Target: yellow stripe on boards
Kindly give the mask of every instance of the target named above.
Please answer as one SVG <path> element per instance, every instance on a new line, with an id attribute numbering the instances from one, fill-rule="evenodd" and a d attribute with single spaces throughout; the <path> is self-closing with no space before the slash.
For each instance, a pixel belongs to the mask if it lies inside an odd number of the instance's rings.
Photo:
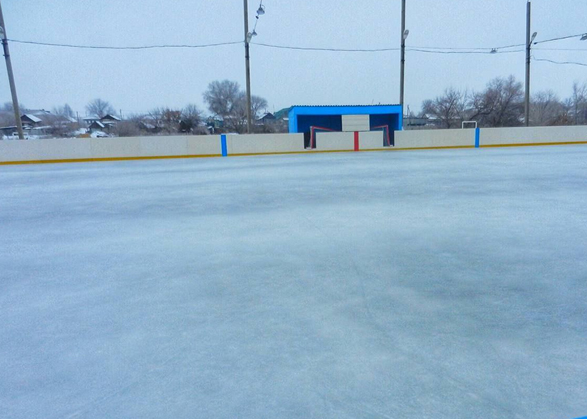
<path id="1" fill-rule="evenodd" d="M 154 156 L 132 157 L 120 157 L 98 158 L 67 159 L 34 160 L 28 161 L 10 161 L 4 162 L 0 161 L 0 165 L 10 165 L 33 164 L 46 164 L 69 163 L 101 162 L 124 161 L 150 160 L 171 159 L 181 159 L 200 158 L 223 157 L 219 154 L 217 155 L 192 155 L 170 156 Z"/>
<path id="2" fill-rule="evenodd" d="M 28 161 L 0 161 L 0 165 L 48 164 L 69 163 L 100 162 L 128 161 L 149 160 L 174 159 L 209 158 L 217 158 L 223 156 L 220 154 L 213 154 L 209 155 L 188 155 L 166 156 L 119 157 L 95 158 L 67 159 L 32 160 Z M 241 157 L 252 156 L 275 155 L 317 154 L 330 153 L 352 153 L 357 151 L 351 150 L 304 150 L 305 151 L 252 153 L 245 153 L 229 154 L 229 157 Z M 471 149 L 476 148 L 473 146 L 439 146 L 435 147 L 407 147 L 403 148 L 395 147 L 359 150 L 361 152 L 394 151 L 440 150 L 447 149 Z M 571 145 L 586 145 L 587 141 L 573 141 L 569 142 L 526 143 L 507 144 L 481 145 L 480 148 L 519 147 L 542 146 Z"/>
<path id="3" fill-rule="evenodd" d="M 577 141 L 573 142 L 557 142 L 535 143 L 518 143 L 506 144 L 484 145 L 480 145 L 480 148 L 489 148 L 512 147 L 526 147 L 545 146 L 568 145 L 578 145 L 587 144 L 587 141 Z"/>

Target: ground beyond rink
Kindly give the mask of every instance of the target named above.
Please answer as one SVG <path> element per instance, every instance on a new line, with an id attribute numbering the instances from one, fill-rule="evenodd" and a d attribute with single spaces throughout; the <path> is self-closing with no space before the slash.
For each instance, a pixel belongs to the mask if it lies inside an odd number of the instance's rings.
<path id="1" fill-rule="evenodd" d="M 573 419 L 587 413 L 587 145 L 523 148 L 334 154 L 8 166 L 0 166 L 0 418 L 492 418 Z"/>

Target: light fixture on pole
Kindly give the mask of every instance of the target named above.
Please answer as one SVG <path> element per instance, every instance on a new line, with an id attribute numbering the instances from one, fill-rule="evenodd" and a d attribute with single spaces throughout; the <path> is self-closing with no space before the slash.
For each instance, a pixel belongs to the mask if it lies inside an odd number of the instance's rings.
<path id="1" fill-rule="evenodd" d="M 583 34 L 580 40 L 583 41 L 587 41 L 587 33 Z"/>
<path id="2" fill-rule="evenodd" d="M 257 15 L 260 16 L 265 14 L 265 9 L 263 5 L 261 4 L 259 7 L 258 11 L 257 9 Z"/>
<path id="3" fill-rule="evenodd" d="M 402 7 L 401 30 L 401 47 L 400 70 L 400 104 L 402 108 L 402 113 L 403 115 L 404 96 L 405 90 L 405 56 L 406 40 L 409 34 L 409 30 L 406 29 L 406 0 L 402 0 Z"/>
<path id="4" fill-rule="evenodd" d="M 531 52 L 532 44 L 538 34 L 535 31 L 531 36 L 531 3 L 529 0 L 527 3 L 527 23 L 526 27 L 527 31 L 526 38 L 526 67 L 525 100 L 525 126 L 529 127 L 530 121 L 530 82 L 531 60 Z"/>
<path id="5" fill-rule="evenodd" d="M 249 32 L 247 35 L 247 39 L 249 43 L 253 40 L 251 39 L 259 34 L 256 33 L 256 30 L 253 30 L 253 32 Z"/>
<path id="6" fill-rule="evenodd" d="M 4 54 L 6 62 L 7 70 L 11 92 L 13 107 L 18 135 L 20 140 L 24 140 L 24 136 L 21 119 L 20 118 L 20 110 L 17 95 L 14 78 L 9 49 L 4 20 L 2 10 L 1 3 L 0 6 L 0 35 L 3 47 Z"/>

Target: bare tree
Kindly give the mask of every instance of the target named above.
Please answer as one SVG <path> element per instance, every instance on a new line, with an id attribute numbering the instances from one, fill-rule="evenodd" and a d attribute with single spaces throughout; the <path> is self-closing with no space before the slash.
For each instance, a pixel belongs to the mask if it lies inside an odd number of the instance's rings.
<path id="1" fill-rule="evenodd" d="M 444 128 L 460 127 L 461 123 L 465 118 L 467 98 L 467 94 L 451 87 L 445 90 L 444 94 L 433 100 L 425 100 L 422 106 L 423 112 L 439 120 Z"/>
<path id="2" fill-rule="evenodd" d="M 111 104 L 108 102 L 98 98 L 93 100 L 86 105 L 86 109 L 88 114 L 93 116 L 97 116 L 98 118 L 102 118 L 107 115 L 116 113 Z"/>
<path id="3" fill-rule="evenodd" d="M 569 99 L 570 110 L 572 115 L 573 121 L 575 125 L 582 125 L 587 123 L 587 83 L 585 82 L 581 84 L 579 82 L 575 81 L 573 85 L 573 91 L 572 95 Z"/>
<path id="4" fill-rule="evenodd" d="M 532 98 L 532 103 L 530 117 L 531 124 L 537 126 L 545 126 L 558 124 L 563 120 L 563 116 L 566 114 L 564 106 L 556 94 L 551 90 L 536 93 Z"/>
<path id="5" fill-rule="evenodd" d="M 514 76 L 506 78 L 497 77 L 488 83 L 487 88 L 482 92 L 477 93 L 473 95 L 470 101 L 470 110 L 469 119 L 478 121 L 480 126 L 495 127 L 500 127 L 517 126 L 521 125 L 524 108 L 523 107 L 524 91 L 521 83 L 516 80 Z"/>
<path id="6" fill-rule="evenodd" d="M 226 80 L 222 81 L 215 81 L 209 84 L 208 88 L 203 96 L 206 103 L 211 113 L 216 116 L 222 118 L 225 131 L 233 131 L 241 133 L 246 130 L 246 101 L 245 92 L 240 89 L 240 85 L 236 82 Z M 256 96 L 252 96 L 251 106 L 253 119 L 258 119 L 260 112 L 267 108 L 267 101 L 263 98 Z"/>
<path id="7" fill-rule="evenodd" d="M 63 106 L 53 108 L 53 113 L 56 115 L 65 117 L 74 118 L 75 114 L 71 107 L 67 104 Z"/>
<path id="8" fill-rule="evenodd" d="M 157 132 L 173 133 L 177 133 L 179 130 L 179 126 L 181 119 L 181 111 L 172 109 L 168 107 L 158 107 L 160 108 L 155 108 L 149 112 L 147 118 L 151 124 L 155 126 Z"/>
<path id="9" fill-rule="evenodd" d="M 203 97 L 211 113 L 222 118 L 224 121 L 225 125 L 238 126 L 238 120 L 242 114 L 243 102 L 243 97 L 239 83 L 227 80 L 222 81 L 214 81 L 209 84 L 208 89 L 204 92 Z"/>
<path id="10" fill-rule="evenodd" d="M 147 118 L 150 124 L 151 124 L 158 129 L 162 127 L 163 125 L 163 115 L 165 112 L 165 108 L 163 107 L 159 107 L 151 110 L 147 113 L 146 120 Z"/>
<path id="11" fill-rule="evenodd" d="M 138 121 L 132 118 L 129 118 L 124 121 L 121 121 L 116 125 L 115 130 L 116 134 L 120 137 L 133 137 L 141 135 L 140 125 Z"/>
<path id="12" fill-rule="evenodd" d="M 2 106 L 1 111 L 8 112 L 13 112 L 13 103 L 11 102 L 7 102 Z M 25 113 L 28 109 L 24 104 L 20 103 L 19 104 L 20 112 L 23 113 Z"/>
<path id="13" fill-rule="evenodd" d="M 180 131 L 186 133 L 191 133 L 197 131 L 199 126 L 202 121 L 202 113 L 195 104 L 188 104 L 181 112 Z"/>
<path id="14" fill-rule="evenodd" d="M 252 116 L 254 120 L 257 120 L 262 117 L 262 113 L 267 109 L 268 105 L 267 100 L 261 97 L 253 95 L 251 99 Z"/>

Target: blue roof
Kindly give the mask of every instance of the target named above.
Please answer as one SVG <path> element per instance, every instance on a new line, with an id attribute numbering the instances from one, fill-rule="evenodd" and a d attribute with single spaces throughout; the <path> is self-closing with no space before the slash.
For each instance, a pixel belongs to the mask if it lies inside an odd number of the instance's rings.
<path id="1" fill-rule="evenodd" d="M 356 107 L 375 107 L 382 106 L 380 107 L 401 106 L 398 104 L 376 104 L 371 105 L 294 105 L 291 107 L 302 108 L 300 107 L 306 108 L 310 107 L 315 108 L 322 108 L 326 107 L 331 108 L 338 108 L 343 107 L 347 108 L 351 107 L 355 108 Z"/>
<path id="2" fill-rule="evenodd" d="M 345 105 L 323 106 L 325 105 L 311 106 L 306 105 L 302 106 L 294 106 L 289 110 L 290 119 L 296 115 L 336 115 L 371 114 L 402 114 L 401 105 Z"/>

